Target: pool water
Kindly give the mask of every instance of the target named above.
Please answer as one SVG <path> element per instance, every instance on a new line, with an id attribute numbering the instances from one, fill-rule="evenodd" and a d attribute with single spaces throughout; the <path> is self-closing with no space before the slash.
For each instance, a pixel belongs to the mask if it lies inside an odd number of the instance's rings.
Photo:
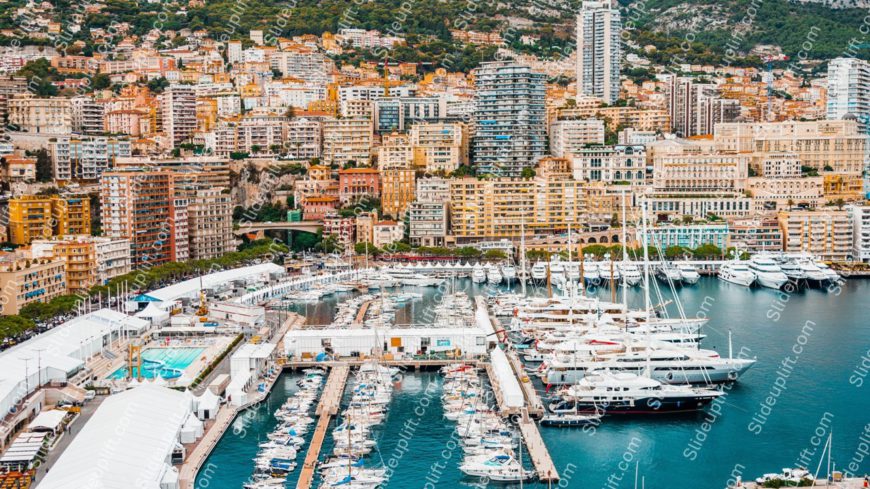
<path id="1" fill-rule="evenodd" d="M 152 379 L 158 375 L 164 378 L 169 379 L 180 377 L 183 371 L 200 356 L 204 350 L 203 348 L 150 348 L 142 351 L 142 378 Z M 127 378 L 127 367 L 124 366 L 112 373 L 108 378 L 113 379 Z M 138 367 L 133 367 L 134 376 L 138 375 Z"/>

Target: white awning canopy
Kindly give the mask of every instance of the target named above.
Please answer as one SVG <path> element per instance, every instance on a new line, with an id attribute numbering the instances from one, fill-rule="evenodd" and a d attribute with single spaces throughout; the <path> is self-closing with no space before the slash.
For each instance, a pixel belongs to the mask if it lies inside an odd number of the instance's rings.
<path id="1" fill-rule="evenodd" d="M 42 411 L 29 425 L 29 431 L 49 431 L 56 432 L 57 430 L 68 413 L 67 411 L 59 410 L 51 410 L 47 411 Z"/>

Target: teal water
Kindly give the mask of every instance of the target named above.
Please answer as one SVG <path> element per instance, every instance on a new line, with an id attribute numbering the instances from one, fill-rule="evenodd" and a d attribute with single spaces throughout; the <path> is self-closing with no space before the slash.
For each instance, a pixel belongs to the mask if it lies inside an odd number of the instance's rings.
<path id="1" fill-rule="evenodd" d="M 870 431 L 870 386 L 865 386 L 870 342 L 870 281 L 849 281 L 838 291 L 802 290 L 790 294 L 764 289 L 747 289 L 704 277 L 698 285 L 677 290 L 688 317 L 710 317 L 703 346 L 727 355 L 729 330 L 733 336 L 733 351 L 757 357 L 758 363 L 730 390 L 721 403 L 696 416 L 607 419 L 594 430 L 542 428 L 542 435 L 563 478 L 558 487 L 581 488 L 635 488 L 635 470 L 645 487 L 674 489 L 721 488 L 737 475 L 747 479 L 795 465 L 807 465 L 814 473 L 829 433 L 833 432 L 833 461 L 837 469 L 849 469 L 858 476 L 870 471 L 870 456 L 862 456 L 862 431 Z M 471 486 L 472 480 L 463 479 L 457 468 L 462 454 L 449 440 L 455 426 L 441 417 L 439 375 L 432 373 L 408 375 L 396 388 L 389 415 L 379 435 L 380 453 L 371 457 L 389 467 L 395 464 L 388 488 L 447 488 Z M 198 477 L 197 487 L 236 488 L 249 476 L 257 442 L 254 432 L 267 433 L 276 422 L 266 416 L 245 424 L 246 436 L 227 433 L 205 465 L 212 463 L 221 477 Z M 329 322 L 337 299 L 331 298 L 307 309 L 310 322 Z M 278 406 L 296 385 L 287 386 L 286 375 L 266 402 Z M 426 304 L 416 303 L 407 318 L 414 323 L 427 316 Z M 629 290 L 628 302 L 638 308 L 644 303 L 641 289 Z M 462 281 L 459 285 L 473 295 L 489 293 L 489 289 Z M 605 288 L 589 292 L 609 300 L 610 290 Z M 437 300 L 437 290 L 428 289 L 425 301 Z M 541 484 L 527 484 L 523 487 L 547 487 Z M 288 488 L 296 483 L 292 476 Z"/>
<path id="2" fill-rule="evenodd" d="M 143 368 L 142 377 L 149 379 L 153 378 L 158 374 L 166 378 L 171 378 L 178 377 L 180 372 L 184 370 L 200 356 L 204 350 L 203 348 L 150 348 L 142 351 Z M 128 373 L 126 366 L 120 368 L 111 374 L 108 378 L 113 379 L 119 379 L 126 378 Z M 138 373 L 138 367 L 133 367 L 133 373 L 136 377 Z"/>

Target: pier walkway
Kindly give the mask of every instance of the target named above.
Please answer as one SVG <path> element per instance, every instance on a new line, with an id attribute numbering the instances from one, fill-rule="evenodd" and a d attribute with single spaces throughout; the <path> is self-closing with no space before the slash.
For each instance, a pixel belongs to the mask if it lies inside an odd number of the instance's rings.
<path id="1" fill-rule="evenodd" d="M 537 424 L 524 412 L 517 423 L 528 451 L 529 456 L 540 480 L 544 482 L 555 482 L 559 480 L 558 472 L 540 433 Z"/>
<path id="2" fill-rule="evenodd" d="M 370 306 L 373 301 L 365 301 L 361 306 L 357 314 L 353 323 L 351 324 L 351 328 L 359 328 L 363 325 L 366 314 Z"/>
<path id="3" fill-rule="evenodd" d="M 526 403 L 529 416 L 537 418 L 543 417 L 545 410 L 542 402 L 531 380 L 526 373 L 522 363 L 514 350 L 507 350 L 506 356 L 522 388 Z"/>
<path id="4" fill-rule="evenodd" d="M 310 443 L 297 485 L 297 489 L 309 489 L 313 483 L 318 458 L 332 417 L 337 414 L 350 370 L 349 364 L 337 365 L 332 367 L 318 405 L 315 411 L 319 418 L 316 428 Z"/>

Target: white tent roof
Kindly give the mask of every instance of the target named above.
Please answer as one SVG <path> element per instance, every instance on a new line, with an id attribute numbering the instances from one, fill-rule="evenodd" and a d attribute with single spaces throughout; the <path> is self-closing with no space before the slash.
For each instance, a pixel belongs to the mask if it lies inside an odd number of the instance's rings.
<path id="1" fill-rule="evenodd" d="M 269 357 L 275 349 L 276 344 L 272 343 L 262 343 L 256 344 L 252 343 L 248 343 L 242 346 L 231 356 L 234 358 L 245 358 L 264 359 Z"/>
<path id="2" fill-rule="evenodd" d="M 67 414 L 67 411 L 59 410 L 49 410 L 47 411 L 42 411 L 34 420 L 30 422 L 29 427 L 30 430 L 35 430 L 39 429 L 44 430 L 51 430 L 53 431 L 57 429 Z"/>
<path id="3" fill-rule="evenodd" d="M 135 314 L 135 316 L 139 318 L 150 319 L 153 321 L 160 321 L 164 320 L 170 316 L 169 312 L 160 308 L 155 302 L 149 302 L 145 309 Z"/>
<path id="4" fill-rule="evenodd" d="M 271 273 L 281 273 L 285 272 L 284 268 L 273 263 L 266 263 L 251 266 L 217 272 L 181 282 L 144 294 L 164 302 L 177 300 L 182 297 L 194 296 L 200 292 L 200 286 L 207 289 L 236 280 L 244 280 L 260 276 L 264 277 Z"/>
<path id="5" fill-rule="evenodd" d="M 211 411 L 216 410 L 220 402 L 220 398 L 209 389 L 205 389 L 202 394 L 197 400 L 198 406 L 198 410 L 202 411 L 207 409 Z"/>
<path id="6" fill-rule="evenodd" d="M 73 319 L 33 338 L 0 353 L 0 412 L 8 412 L 16 400 L 27 395 L 27 386 L 32 392 L 36 388 L 39 378 L 50 380 L 62 373 L 67 375 L 83 367 L 79 350 L 86 344 L 100 344 L 102 338 L 113 332 L 123 329 L 145 329 L 149 322 L 109 309 L 102 309 Z M 36 370 L 40 364 L 42 368 L 41 376 Z M 31 376 L 30 383 L 24 381 L 27 375 Z"/>
<path id="7" fill-rule="evenodd" d="M 523 407 L 525 403 L 522 389 L 504 352 L 500 348 L 496 348 L 489 352 L 494 373 L 497 378 L 503 394 L 504 401 L 507 407 L 515 408 L 519 408 Z"/>
<path id="8" fill-rule="evenodd" d="M 159 489 L 166 470 L 165 461 L 177 443 L 179 432 L 190 411 L 189 399 L 184 393 L 154 385 L 145 385 L 107 398 L 63 453 L 39 485 L 40 489 L 66 489 L 84 487 L 120 488 L 134 486 L 145 489 Z"/>

